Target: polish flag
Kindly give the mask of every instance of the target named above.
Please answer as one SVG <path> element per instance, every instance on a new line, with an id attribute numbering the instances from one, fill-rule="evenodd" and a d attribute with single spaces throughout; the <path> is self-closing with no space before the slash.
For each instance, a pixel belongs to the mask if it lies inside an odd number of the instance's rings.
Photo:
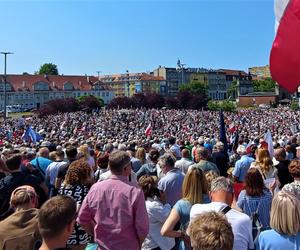
<path id="1" fill-rule="evenodd" d="M 247 154 L 250 154 L 252 150 L 251 151 L 251 146 L 256 144 L 254 142 L 253 140 L 250 140 L 246 147 L 246 150 Z"/>
<path id="2" fill-rule="evenodd" d="M 277 33 L 271 50 L 270 59 L 270 69 L 272 77 L 281 86 L 287 90 L 292 93 L 296 91 L 300 83 L 300 63 L 300 0 L 275 0 L 275 14 L 276 20 L 275 29 Z"/>
<path id="3" fill-rule="evenodd" d="M 145 135 L 148 137 L 151 136 L 152 133 L 151 124 L 150 122 L 149 124 L 145 131 Z"/>
<path id="4" fill-rule="evenodd" d="M 232 133 L 234 133 L 236 131 L 236 127 L 234 122 L 232 122 L 229 126 L 229 127 L 228 131 Z"/>

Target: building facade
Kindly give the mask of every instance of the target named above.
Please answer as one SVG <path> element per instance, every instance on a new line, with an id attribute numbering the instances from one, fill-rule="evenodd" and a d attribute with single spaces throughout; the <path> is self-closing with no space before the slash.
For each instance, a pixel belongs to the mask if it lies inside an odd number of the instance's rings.
<path id="1" fill-rule="evenodd" d="M 166 82 L 164 78 L 145 73 L 141 73 L 131 74 L 120 74 L 100 76 L 100 80 L 105 84 L 115 91 L 115 96 L 120 97 L 125 96 L 130 97 L 137 93 L 145 93 L 149 92 L 164 95 L 166 95 Z"/>
<path id="2" fill-rule="evenodd" d="M 87 95 L 93 95 L 102 99 L 106 105 L 114 98 L 114 91 L 97 79 L 99 78 L 88 76 L 67 76 L 59 75 L 55 76 L 39 75 L 7 75 L 6 84 L 4 84 L 5 81 L 3 75 L 0 75 L 0 110 L 4 110 L 4 85 L 6 85 L 7 106 L 12 105 L 20 105 L 22 109 L 38 108 L 42 105 L 51 100 L 63 98 L 69 98 L 71 97 L 76 98 Z"/>
<path id="3" fill-rule="evenodd" d="M 254 80 L 260 80 L 268 78 L 271 78 L 270 68 L 269 65 L 265 65 L 267 66 L 258 66 L 249 68 L 249 71 L 252 76 Z"/>

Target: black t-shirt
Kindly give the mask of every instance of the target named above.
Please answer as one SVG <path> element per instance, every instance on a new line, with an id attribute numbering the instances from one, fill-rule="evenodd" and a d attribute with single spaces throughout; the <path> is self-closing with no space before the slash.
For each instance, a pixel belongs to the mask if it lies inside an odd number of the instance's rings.
<path id="1" fill-rule="evenodd" d="M 58 171 L 57 178 L 61 178 L 60 179 L 64 180 L 69 167 L 71 163 L 75 161 L 76 159 L 72 160 L 70 160 L 69 163 L 67 163 L 59 167 Z"/>
<path id="2" fill-rule="evenodd" d="M 31 174 L 27 174 L 23 172 L 19 171 L 21 172 L 15 172 L 11 173 L 5 177 L 0 180 L 0 214 L 2 214 L 8 211 L 9 207 L 10 197 L 13 190 L 20 186 L 25 185 L 29 185 L 35 188 L 36 191 L 40 198 L 45 198 L 40 196 L 45 196 L 45 195 L 43 191 L 40 187 L 42 180 L 36 176 Z"/>
<path id="3" fill-rule="evenodd" d="M 274 167 L 278 170 L 278 177 L 280 184 L 280 189 L 286 184 L 293 182 L 293 178 L 290 174 L 288 168 L 290 161 L 286 160 L 282 161 L 278 161 L 280 162 Z"/>

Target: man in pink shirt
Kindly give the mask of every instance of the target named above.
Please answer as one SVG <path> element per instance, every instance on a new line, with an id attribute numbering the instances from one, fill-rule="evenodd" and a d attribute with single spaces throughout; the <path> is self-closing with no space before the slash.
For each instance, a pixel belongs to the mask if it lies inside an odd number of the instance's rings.
<path id="1" fill-rule="evenodd" d="M 94 235 L 95 240 L 99 245 L 98 249 L 113 250 L 121 249 L 132 250 L 140 249 L 143 242 L 149 231 L 149 223 L 145 203 L 144 195 L 141 189 L 131 183 L 128 179 L 131 172 L 131 164 L 130 157 L 125 151 L 114 151 L 109 157 L 109 166 L 112 173 L 111 178 L 97 183 L 92 186 L 81 207 L 77 221 L 89 234 Z"/>

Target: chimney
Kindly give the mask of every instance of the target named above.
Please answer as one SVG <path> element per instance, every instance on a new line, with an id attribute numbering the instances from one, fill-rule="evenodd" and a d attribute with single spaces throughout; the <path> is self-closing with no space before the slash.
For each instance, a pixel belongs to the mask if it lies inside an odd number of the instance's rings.
<path id="1" fill-rule="evenodd" d="M 52 85 L 54 89 L 56 86 L 55 82 L 53 80 Z"/>
<path id="2" fill-rule="evenodd" d="M 24 81 L 22 81 L 22 88 L 25 88 L 26 86 L 26 82 Z"/>
<path id="3" fill-rule="evenodd" d="M 90 78 L 91 77 L 87 76 L 87 82 L 90 82 Z"/>
<path id="4" fill-rule="evenodd" d="M 80 80 L 79 82 L 78 82 L 81 87 L 82 85 L 81 81 Z"/>
<path id="5" fill-rule="evenodd" d="M 47 77 L 47 74 L 44 74 L 44 78 L 47 79 L 48 75 Z"/>

